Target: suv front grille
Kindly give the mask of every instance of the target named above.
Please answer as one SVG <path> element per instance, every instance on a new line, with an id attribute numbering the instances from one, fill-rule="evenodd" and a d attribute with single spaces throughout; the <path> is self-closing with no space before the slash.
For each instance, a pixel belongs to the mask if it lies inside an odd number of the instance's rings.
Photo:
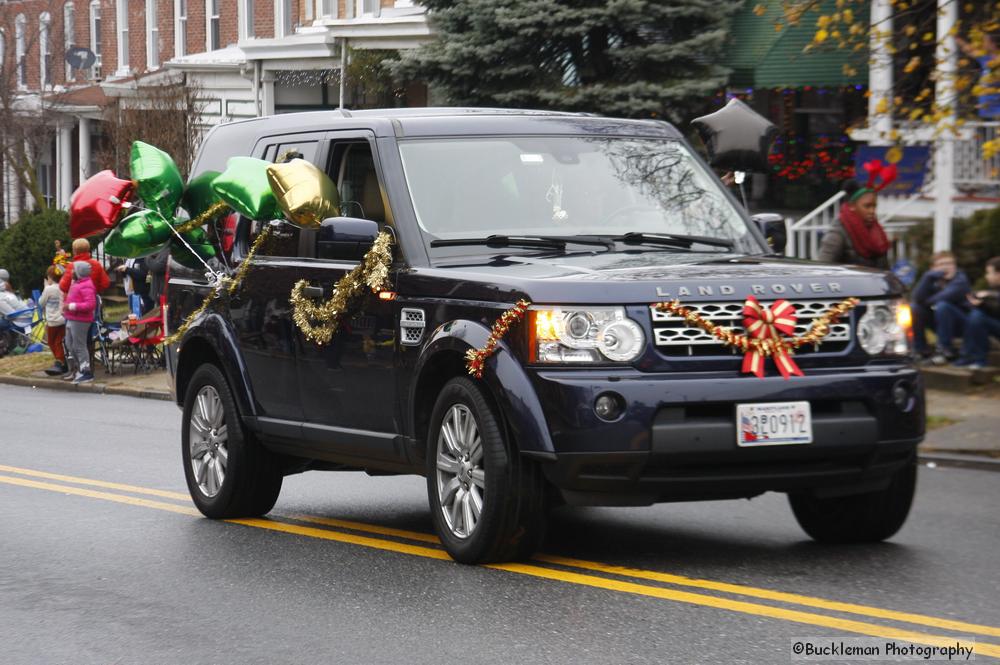
<path id="1" fill-rule="evenodd" d="M 714 337 L 701 329 L 687 326 L 681 318 L 657 310 L 654 305 L 651 309 L 654 343 L 663 354 L 674 356 L 725 356 L 736 354 L 735 350 L 725 347 Z M 740 333 L 744 332 L 742 321 L 743 302 L 712 302 L 708 303 L 682 303 L 718 326 L 729 327 Z M 794 301 L 797 316 L 796 335 L 801 335 L 808 331 L 814 320 L 838 301 L 832 300 Z M 821 348 L 823 352 L 836 352 L 844 350 L 850 344 L 852 332 L 850 318 L 846 317 L 842 321 L 831 326 L 830 334 L 826 337 Z M 796 351 L 796 355 L 813 352 L 813 347 L 802 347 Z M 761 301 L 761 305 L 772 306 L 773 301 Z"/>

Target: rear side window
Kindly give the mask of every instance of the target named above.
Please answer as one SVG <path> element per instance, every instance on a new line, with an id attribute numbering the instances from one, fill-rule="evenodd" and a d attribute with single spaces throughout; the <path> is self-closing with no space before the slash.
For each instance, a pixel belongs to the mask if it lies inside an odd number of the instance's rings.
<path id="1" fill-rule="evenodd" d="M 315 231 L 301 229 L 295 225 L 285 224 L 273 232 L 271 238 L 265 242 L 259 251 L 261 255 L 277 257 L 289 257 L 310 256 L 314 254 L 315 238 Z M 283 163 L 299 157 L 316 164 L 321 143 L 317 140 L 303 140 L 292 142 L 276 143 L 266 146 L 261 157 L 267 162 Z M 244 229 L 243 238 L 238 238 L 238 243 L 241 247 L 241 257 L 245 253 L 262 228 L 264 223 L 241 218 L 239 224 Z"/>

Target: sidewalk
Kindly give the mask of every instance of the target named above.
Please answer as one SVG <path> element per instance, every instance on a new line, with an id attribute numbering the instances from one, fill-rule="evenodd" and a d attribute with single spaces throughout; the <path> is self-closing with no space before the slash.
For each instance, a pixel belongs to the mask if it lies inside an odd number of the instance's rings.
<path id="1" fill-rule="evenodd" d="M 925 440 L 918 448 L 921 456 L 933 461 L 938 460 L 944 463 L 959 463 L 963 460 L 978 460 L 1000 468 L 1000 388 L 992 387 L 964 393 L 938 390 L 927 390 L 928 431 Z"/>
<path id="2" fill-rule="evenodd" d="M 99 364 L 96 369 L 94 383 L 75 385 L 67 381 L 45 375 L 43 370 L 51 365 L 52 357 L 48 352 L 9 357 L 0 358 L 0 384 L 16 385 L 29 387 L 103 394 L 114 394 L 153 399 L 171 400 L 169 378 L 165 370 L 134 374 L 131 367 L 126 367 L 120 374 L 108 375 Z"/>

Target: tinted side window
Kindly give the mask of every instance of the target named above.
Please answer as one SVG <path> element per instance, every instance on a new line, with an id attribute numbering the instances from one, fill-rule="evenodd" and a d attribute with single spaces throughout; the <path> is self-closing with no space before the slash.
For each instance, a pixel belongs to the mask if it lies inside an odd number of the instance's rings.
<path id="1" fill-rule="evenodd" d="M 339 145 L 334 154 L 334 161 L 335 178 L 341 198 L 343 215 L 367 219 L 378 222 L 381 226 L 387 219 L 370 145 L 366 141 Z"/>

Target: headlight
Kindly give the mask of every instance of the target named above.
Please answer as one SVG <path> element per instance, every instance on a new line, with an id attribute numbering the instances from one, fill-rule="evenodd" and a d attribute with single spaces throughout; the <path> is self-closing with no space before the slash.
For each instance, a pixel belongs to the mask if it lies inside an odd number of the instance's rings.
<path id="1" fill-rule="evenodd" d="M 641 327 L 634 321 L 626 317 L 623 307 L 564 308 L 557 307 L 549 309 L 529 311 L 529 330 L 534 334 L 531 343 L 532 360 L 544 363 L 589 363 L 609 361 L 628 362 L 638 357 L 643 351 L 645 340 Z"/>
<path id="2" fill-rule="evenodd" d="M 866 311 L 859 321 L 857 332 L 860 346 L 870 355 L 907 355 L 910 351 L 910 340 L 912 333 L 912 315 L 909 306 L 904 300 L 868 302 Z"/>

